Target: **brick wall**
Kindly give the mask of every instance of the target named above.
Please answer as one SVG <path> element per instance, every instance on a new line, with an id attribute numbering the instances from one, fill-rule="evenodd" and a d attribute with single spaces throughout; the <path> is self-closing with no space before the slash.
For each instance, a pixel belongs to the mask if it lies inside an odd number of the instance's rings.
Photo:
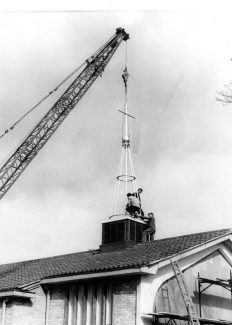
<path id="1" fill-rule="evenodd" d="M 67 324 L 67 320 L 68 314 L 67 316 L 68 310 L 68 296 L 69 292 L 67 287 L 62 286 L 59 286 L 52 288 L 50 294 L 50 298 L 49 319 L 49 325 L 65 325 Z"/>
<path id="2" fill-rule="evenodd" d="M 22 298 L 12 297 L 9 300 L 7 304 L 5 318 L 5 325 L 44 325 L 45 306 L 46 302 L 45 295 L 41 288 L 37 288 L 35 291 L 36 293 L 34 297 L 30 299 L 26 298 Z M 0 304 L 2 308 L 2 304 L 3 299 L 1 299 Z M 2 316 L 2 309 L 0 311 Z"/>
<path id="3" fill-rule="evenodd" d="M 82 325 L 85 325 L 86 318 L 88 291 L 88 286 L 92 283 L 93 287 L 92 298 L 91 325 L 96 325 L 96 305 L 99 298 L 97 292 L 100 285 L 102 288 L 100 313 L 101 321 L 101 325 L 136 325 L 136 313 L 137 281 L 137 277 L 120 277 L 115 279 L 101 280 L 83 283 L 84 290 L 82 300 L 83 298 L 82 309 Z M 7 304 L 5 320 L 5 325 L 45 325 L 46 295 L 42 288 L 37 288 L 35 291 L 35 295 L 32 299 L 26 298 L 19 298 L 11 297 Z M 70 311 L 70 305 L 69 301 L 70 295 L 70 288 L 72 287 L 74 291 L 74 295 L 72 305 L 72 315 L 69 315 L 69 324 L 76 324 L 77 306 L 77 294 L 80 287 L 81 283 L 77 283 L 74 285 L 56 285 L 50 288 L 50 302 L 48 320 L 48 325 L 68 325 L 68 311 Z M 112 323 L 106 319 L 107 287 L 111 284 L 112 290 L 111 308 L 112 310 Z M 0 301 L 0 314 L 1 312 L 2 302 L 2 298 Z"/>
<path id="4" fill-rule="evenodd" d="M 124 278 L 120 279 L 114 284 L 113 291 L 113 320 L 112 325 L 136 325 L 136 308 L 137 286 L 137 278 L 133 278 Z"/>

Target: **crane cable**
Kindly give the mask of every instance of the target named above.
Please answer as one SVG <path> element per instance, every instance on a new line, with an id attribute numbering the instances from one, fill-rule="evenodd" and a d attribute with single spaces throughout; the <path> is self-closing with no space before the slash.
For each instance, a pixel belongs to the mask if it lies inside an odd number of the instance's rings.
<path id="1" fill-rule="evenodd" d="M 107 43 L 111 41 L 115 36 L 113 36 L 106 42 L 96 51 L 95 50 L 94 54 L 85 61 L 77 68 L 72 72 L 65 78 L 53 89 L 45 96 L 35 105 L 24 114 L 11 126 L 7 129 L 0 135 L 0 139 L 1 139 L 15 128 L 16 125 L 20 123 L 23 119 L 33 111 L 42 103 L 48 98 L 55 92 L 68 80 L 75 74 L 84 66 L 93 60 L 95 56 L 101 52 Z"/>
<path id="2" fill-rule="evenodd" d="M 4 137 L 8 132 L 13 130 L 16 125 L 18 124 L 28 115 L 34 110 L 49 97 L 61 87 L 61 85 L 62 85 L 76 73 L 85 63 L 84 62 L 81 66 L 76 69 L 67 77 L 62 81 L 53 89 L 44 97 L 35 105 L 19 118 L 12 126 L 5 130 L 5 132 L 0 135 L 0 139 Z"/>

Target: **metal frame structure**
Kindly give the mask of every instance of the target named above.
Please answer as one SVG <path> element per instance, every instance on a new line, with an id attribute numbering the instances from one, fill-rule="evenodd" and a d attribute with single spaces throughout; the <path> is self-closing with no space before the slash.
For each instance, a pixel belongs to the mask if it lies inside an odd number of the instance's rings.
<path id="1" fill-rule="evenodd" d="M 82 71 L 64 93 L 33 129 L 27 137 L 5 163 L 0 167 L 0 199 L 4 196 L 9 189 L 45 144 L 84 95 L 94 82 L 102 73 L 110 60 L 122 41 L 128 39 L 129 35 L 122 28 L 118 28 L 115 35 L 101 48 L 96 52 L 86 61 L 86 65 Z"/>
<path id="2" fill-rule="evenodd" d="M 157 313 L 151 313 L 147 314 L 154 317 L 153 323 L 155 325 L 159 325 L 159 319 L 168 319 L 168 321 L 164 324 L 169 324 L 172 322 L 177 325 L 176 320 L 190 321 L 189 316 L 190 315 L 184 315 L 172 313 L 164 312 L 159 312 Z M 200 317 L 198 319 L 200 323 L 200 324 L 204 324 L 227 325 L 232 325 L 232 322 L 230 321 L 222 320 L 218 320 Z"/>
<path id="3" fill-rule="evenodd" d="M 208 278 L 200 277 L 200 275 L 198 272 L 198 279 L 197 277 L 198 283 L 199 305 L 199 312 L 200 316 L 198 318 L 199 323 L 202 324 L 229 325 L 232 325 L 232 321 L 221 320 L 211 319 L 203 317 L 202 318 L 201 303 L 201 296 L 202 292 L 203 292 L 213 285 L 216 285 L 222 287 L 231 292 L 231 300 L 232 298 L 232 273 L 230 270 L 230 278 L 227 280 L 216 278 L 218 279 L 214 280 Z M 153 324 L 155 325 L 159 325 L 159 319 L 168 319 L 168 321 L 164 323 L 167 325 L 173 322 L 176 325 L 178 325 L 177 324 L 176 320 L 180 320 L 187 321 L 187 322 L 192 324 L 190 314 L 184 315 L 168 312 L 158 312 L 156 313 L 150 313 L 147 315 L 153 316 Z M 203 288 L 204 289 L 201 288 L 203 284 L 204 284 L 208 285 Z M 196 322 L 196 319 L 192 321 Z"/>
<path id="4" fill-rule="evenodd" d="M 115 187 L 112 205 L 112 214 L 110 217 L 123 213 L 122 212 L 121 208 L 118 212 L 118 206 L 120 185 L 121 181 L 125 185 L 121 193 L 124 196 L 125 206 L 127 205 L 127 198 L 128 188 L 130 184 L 129 192 L 135 193 L 137 189 L 136 179 L 135 174 L 131 151 L 130 148 L 131 145 L 129 128 L 128 117 L 135 119 L 136 118 L 128 113 L 128 102 L 127 98 L 128 94 L 128 82 L 129 74 L 127 68 L 127 50 L 126 53 L 126 63 L 125 68 L 123 71 L 122 78 L 124 83 L 125 93 L 124 107 L 124 111 L 118 110 L 119 112 L 123 114 L 122 133 L 122 146 L 118 172 L 116 179 Z M 127 213 L 124 209 L 125 217 Z"/>
<path id="5" fill-rule="evenodd" d="M 216 285 L 222 287 L 231 292 L 231 299 L 232 297 L 232 273 L 230 270 L 230 277 L 228 280 L 220 279 L 212 280 L 212 279 L 200 277 L 200 275 L 198 272 L 198 285 L 199 303 L 199 311 L 200 317 L 202 316 L 201 299 L 201 294 L 206 290 L 213 285 Z M 208 284 L 207 286 L 202 289 L 202 284 Z"/>

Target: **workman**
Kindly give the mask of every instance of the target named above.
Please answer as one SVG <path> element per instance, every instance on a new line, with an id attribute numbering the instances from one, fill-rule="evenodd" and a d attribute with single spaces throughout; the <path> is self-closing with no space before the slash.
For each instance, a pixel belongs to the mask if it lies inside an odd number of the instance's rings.
<path id="1" fill-rule="evenodd" d="M 148 216 L 146 217 L 142 217 L 147 223 L 148 228 L 143 231 L 143 241 L 153 241 L 156 231 L 155 218 L 153 213 L 148 213 Z"/>
<path id="2" fill-rule="evenodd" d="M 142 210 L 141 211 L 141 207 L 139 199 L 132 194 L 133 193 L 129 193 L 127 194 L 128 202 L 126 206 L 126 211 L 131 215 L 137 217 L 144 214 Z"/>
<path id="3" fill-rule="evenodd" d="M 143 191 L 143 189 L 142 188 L 138 188 L 137 192 L 134 193 L 134 196 L 139 199 L 140 209 L 140 213 L 139 214 L 143 216 L 144 214 L 141 208 L 141 199 L 140 195 Z"/>
<path id="4" fill-rule="evenodd" d="M 142 188 L 138 188 L 137 192 L 134 193 L 135 195 L 139 200 L 141 202 L 140 194 L 144 191 L 143 190 Z"/>

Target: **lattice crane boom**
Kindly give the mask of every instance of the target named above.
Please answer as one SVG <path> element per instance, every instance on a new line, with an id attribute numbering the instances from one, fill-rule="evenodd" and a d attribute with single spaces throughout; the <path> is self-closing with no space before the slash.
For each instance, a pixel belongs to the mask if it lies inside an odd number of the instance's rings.
<path id="1" fill-rule="evenodd" d="M 46 143 L 63 121 L 69 114 L 98 77 L 103 71 L 122 41 L 128 39 L 129 35 L 122 28 L 118 28 L 115 35 L 97 52 L 89 59 L 86 62 L 86 66 L 64 93 L 34 128 L 23 142 L 19 146 L 16 150 L 0 168 L 0 199 L 4 196 L 9 189 L 41 149 Z"/>

